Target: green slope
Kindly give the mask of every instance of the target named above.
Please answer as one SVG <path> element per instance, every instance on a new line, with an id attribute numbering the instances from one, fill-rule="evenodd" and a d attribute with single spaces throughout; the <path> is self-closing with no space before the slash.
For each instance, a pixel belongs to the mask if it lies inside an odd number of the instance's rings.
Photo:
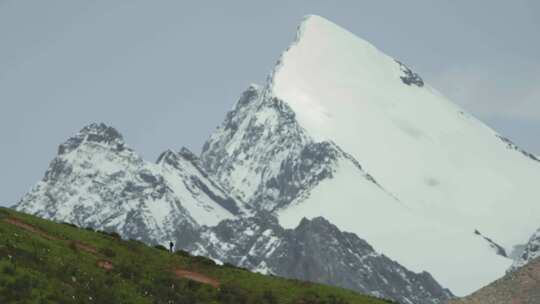
<path id="1" fill-rule="evenodd" d="M 183 252 L 170 253 L 163 249 L 149 247 L 140 242 L 123 240 L 114 235 L 78 228 L 70 225 L 51 222 L 0 207 L 0 303 L 188 303 L 285 303 L 289 304 L 346 303 L 381 304 L 390 302 L 361 295 L 349 290 L 317 284 L 261 275 L 231 266 L 218 266 L 206 258 L 190 256 Z M 186 274 L 193 279 L 185 278 Z M 193 280 L 206 281 L 202 283 Z"/>

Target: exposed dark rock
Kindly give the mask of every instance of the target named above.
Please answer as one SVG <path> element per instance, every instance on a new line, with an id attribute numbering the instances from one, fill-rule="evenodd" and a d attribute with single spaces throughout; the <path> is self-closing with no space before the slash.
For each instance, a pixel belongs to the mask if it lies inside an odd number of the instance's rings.
<path id="1" fill-rule="evenodd" d="M 398 63 L 403 74 L 400 78 L 404 84 L 411 86 L 411 85 L 415 85 L 419 87 L 423 87 L 424 83 L 421 77 L 416 73 L 415 73 L 408 67 L 399 61 L 395 60 Z"/>
<path id="2" fill-rule="evenodd" d="M 477 230 L 475 230 L 474 233 L 479 236 L 483 238 L 484 240 L 488 242 L 489 246 L 494 249 L 495 252 L 499 255 L 506 258 L 509 255 L 505 252 L 507 251 L 501 246 L 495 242 L 490 238 L 485 236 Z"/>
<path id="3" fill-rule="evenodd" d="M 510 139 L 498 134 L 495 136 L 497 137 L 506 144 L 508 149 L 516 150 L 517 151 L 521 153 L 525 156 L 535 161 L 540 162 L 540 159 L 539 159 L 534 155 L 526 151 L 518 146 L 511 140 Z"/>
<path id="4" fill-rule="evenodd" d="M 376 183 L 373 177 L 364 171 L 358 161 L 330 141 L 317 142 L 310 138 L 296 120 L 296 115 L 286 103 L 272 96 L 265 96 L 264 92 L 259 92 L 251 86 L 242 96 L 232 111 L 228 113 L 222 125 L 206 143 L 201 154 L 201 165 L 229 191 L 246 201 L 252 209 L 274 211 L 286 207 L 302 193 L 306 193 L 323 180 L 331 178 L 338 162 L 343 161 L 350 162 L 365 174 L 366 179 Z M 248 176 L 258 176 L 258 178 L 249 180 L 238 180 L 233 177 L 236 170 Z M 273 171 L 268 167 L 280 168 Z"/>
<path id="5" fill-rule="evenodd" d="M 380 297 L 393 299 L 405 303 L 443 303 L 452 297 L 452 293 L 441 287 L 427 272 L 413 273 L 385 256 L 376 252 L 368 243 L 351 233 L 343 232 L 323 218 L 305 219 L 294 229 L 283 229 L 271 213 L 261 212 L 255 217 L 224 221 L 215 227 L 205 228 L 199 243 L 192 246 L 191 250 L 198 254 L 202 253 L 232 264 L 262 272 L 291 278 L 341 286 Z M 200 248 L 205 248 L 205 252 L 199 252 Z"/>
<path id="6" fill-rule="evenodd" d="M 125 149 L 122 135 L 114 128 L 106 125 L 102 123 L 93 123 L 84 127 L 79 133 L 72 137 L 67 140 L 66 142 L 59 146 L 58 153 L 59 154 L 69 153 L 79 147 L 80 144 L 86 141 L 91 142 L 99 143 L 109 145 L 115 149 L 119 151 Z"/>

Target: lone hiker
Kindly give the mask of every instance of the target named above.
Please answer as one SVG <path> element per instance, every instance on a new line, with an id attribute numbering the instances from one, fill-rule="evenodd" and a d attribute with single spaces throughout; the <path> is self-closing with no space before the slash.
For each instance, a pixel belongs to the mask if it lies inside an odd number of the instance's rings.
<path id="1" fill-rule="evenodd" d="M 173 252 L 174 244 L 172 241 L 169 243 L 170 250 L 171 254 Z"/>

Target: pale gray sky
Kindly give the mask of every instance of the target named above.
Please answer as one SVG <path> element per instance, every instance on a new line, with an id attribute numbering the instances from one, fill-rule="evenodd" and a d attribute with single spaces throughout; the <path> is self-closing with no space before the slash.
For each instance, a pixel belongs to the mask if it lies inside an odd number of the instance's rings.
<path id="1" fill-rule="evenodd" d="M 63 0 L 0 0 L 0 186 L 0 205 L 12 205 L 43 175 L 59 144 L 89 122 L 104 122 L 115 126 L 125 137 L 128 144 L 149 160 L 154 160 L 163 149 L 187 146 L 198 153 L 203 142 L 224 117 L 242 91 L 252 82 L 262 83 L 278 57 L 293 39 L 297 25 L 305 14 L 319 14 L 344 27 L 412 67 L 428 82 L 497 130 L 532 152 L 540 153 L 540 1 L 469 1 L 389 1 L 318 1 L 314 0 L 278 1 L 205 1 Z"/>

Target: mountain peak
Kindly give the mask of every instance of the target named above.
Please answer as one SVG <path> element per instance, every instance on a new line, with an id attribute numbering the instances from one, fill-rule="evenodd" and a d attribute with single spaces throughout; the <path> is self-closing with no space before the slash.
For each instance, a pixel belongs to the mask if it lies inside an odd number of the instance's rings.
<path id="1" fill-rule="evenodd" d="M 198 158 L 192 151 L 185 147 L 183 147 L 177 152 L 175 152 L 170 149 L 168 149 L 159 156 L 156 162 L 158 164 L 165 162 L 167 163 L 174 164 L 179 164 L 177 163 L 183 160 L 186 160 L 195 165 L 198 165 L 199 160 Z"/>
<path id="2" fill-rule="evenodd" d="M 185 147 L 181 147 L 181 148 L 178 153 L 180 155 L 189 160 L 193 162 L 196 161 L 198 161 L 198 158 L 192 151 Z"/>
<path id="3" fill-rule="evenodd" d="M 317 43 L 322 46 L 333 40 L 337 40 L 349 39 L 355 40 L 354 44 L 360 42 L 366 47 L 378 51 L 375 46 L 344 28 L 337 24 L 321 16 L 312 14 L 304 16 L 297 29 L 295 40 L 293 42 L 286 51 L 287 52 L 294 46 L 302 42 L 307 41 L 310 43 Z M 333 47 L 329 43 L 328 48 Z M 354 48 L 354 45 L 350 46 Z M 322 50 L 326 52 L 326 49 Z M 343 50 L 347 52 L 347 49 Z"/>
<path id="4" fill-rule="evenodd" d="M 338 227 L 350 231 L 370 240 L 374 247 L 416 271 L 427 270 L 458 294 L 466 294 L 503 274 L 512 261 L 503 257 L 503 250 L 528 237 L 527 232 L 537 228 L 539 209 L 533 198 L 538 196 L 538 187 L 534 185 L 540 173 L 530 161 L 533 156 L 523 153 L 508 141 L 497 137 L 496 133 L 432 88 L 411 68 L 346 30 L 320 16 L 312 15 L 305 17 L 298 28 L 295 41 L 283 52 L 260 94 L 250 90 L 227 116 L 223 124 L 204 146 L 202 156 L 204 167 L 228 190 L 258 209 L 275 210 L 284 228 L 294 228 L 304 218 L 323 216 Z M 334 161 L 322 143 L 331 142 L 350 159 Z M 500 245 L 470 234 L 476 227 Z M 389 219 L 397 225 L 380 225 L 380 218 Z M 500 226 L 501 220 L 517 223 L 511 227 Z M 524 220 L 523 210 L 535 210 L 530 217 Z M 363 210 L 369 210 L 369 216 L 362 216 Z M 467 255 L 461 254 L 461 248 L 467 248 Z M 494 211 L 486 217 L 485 209 Z M 403 235 L 415 235 L 404 240 Z M 350 215 L 357 209 L 358 216 Z M 464 268 L 471 271 L 465 275 Z"/>
<path id="5" fill-rule="evenodd" d="M 326 26 L 338 26 L 333 23 L 327 19 L 319 15 L 313 14 L 307 14 L 309 15 L 305 15 L 299 25 L 299 29 L 304 29 L 309 26 L 313 26 L 317 24 L 326 24 Z"/>
<path id="6" fill-rule="evenodd" d="M 82 128 L 79 132 L 80 134 L 92 136 L 98 136 L 102 139 L 107 139 L 111 141 L 119 139 L 119 140 L 123 140 L 123 137 L 114 127 L 106 125 L 105 123 L 90 123 Z"/>
<path id="7" fill-rule="evenodd" d="M 328 100 L 336 100 L 336 94 L 352 97 L 359 91 L 378 91 L 382 87 L 407 89 L 410 85 L 409 78 L 413 77 L 420 78 L 418 75 L 378 49 L 372 44 L 340 26 L 318 15 L 307 15 L 298 26 L 295 39 L 286 50 L 282 53 L 268 79 L 267 87 L 273 96 L 286 100 L 295 100 L 308 108 L 307 112 L 319 112 L 310 115 L 323 115 L 322 111 L 325 105 L 315 104 L 312 97 L 323 91 L 334 96 Z M 321 116 L 315 123 L 319 125 Z M 401 77 L 406 77 L 407 84 Z"/>
<path id="8" fill-rule="evenodd" d="M 301 22 L 299 27 L 304 29 L 307 27 L 313 26 L 317 26 L 332 27 L 344 30 L 343 28 L 329 20 L 319 15 L 313 14 L 309 14 L 304 16 Z"/>
<path id="9" fill-rule="evenodd" d="M 103 123 L 90 123 L 84 127 L 75 135 L 71 137 L 65 142 L 59 146 L 59 154 L 63 154 L 72 151 L 78 147 L 84 142 L 91 142 L 104 144 L 113 146 L 117 149 L 122 150 L 124 147 L 124 143 L 123 136 L 114 128 Z"/>
<path id="10" fill-rule="evenodd" d="M 158 164 L 160 164 L 164 162 L 170 162 L 171 159 L 175 160 L 178 157 L 176 153 L 170 149 L 167 149 L 167 150 L 161 153 L 158 158 L 156 162 Z"/>

